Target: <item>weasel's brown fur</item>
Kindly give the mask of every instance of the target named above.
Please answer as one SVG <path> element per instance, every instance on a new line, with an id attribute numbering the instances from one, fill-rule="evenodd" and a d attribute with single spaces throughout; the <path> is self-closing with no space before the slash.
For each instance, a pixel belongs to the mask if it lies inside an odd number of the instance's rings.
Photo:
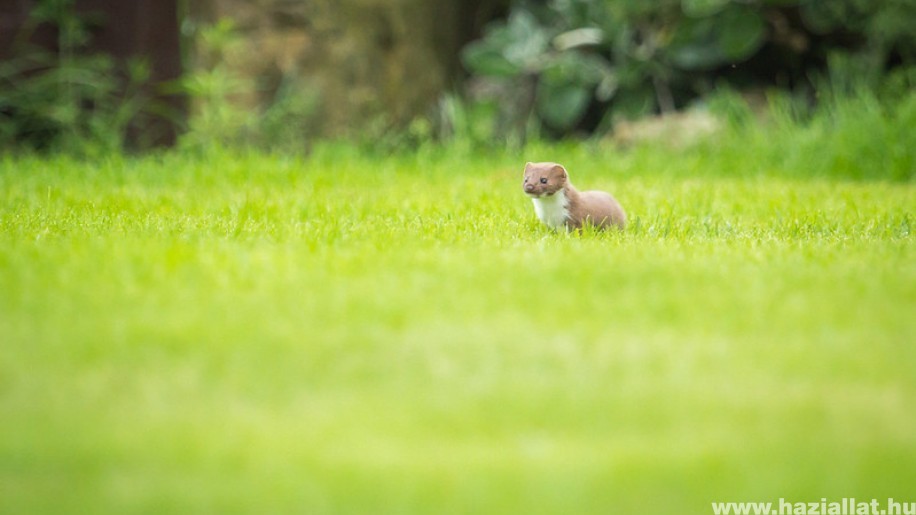
<path id="1" fill-rule="evenodd" d="M 618 201 L 608 193 L 601 191 L 578 191 L 569 180 L 568 173 L 562 165 L 550 162 L 533 163 L 529 162 L 525 166 L 523 189 L 528 196 L 532 198 L 539 219 L 547 225 L 555 229 L 562 224 L 568 229 L 578 229 L 587 224 L 591 224 L 600 229 L 611 227 L 622 229 L 626 227 L 626 215 Z"/>

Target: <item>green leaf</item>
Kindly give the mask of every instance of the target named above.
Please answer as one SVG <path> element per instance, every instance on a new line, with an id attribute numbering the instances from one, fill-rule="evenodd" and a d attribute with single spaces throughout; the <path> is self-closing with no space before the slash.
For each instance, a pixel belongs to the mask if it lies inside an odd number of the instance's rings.
<path id="1" fill-rule="evenodd" d="M 612 107 L 612 116 L 616 118 L 634 119 L 642 117 L 651 113 L 655 107 L 655 100 L 654 91 L 649 87 L 641 88 L 623 89 L 618 92 L 614 99 Z"/>
<path id="2" fill-rule="evenodd" d="M 603 102 L 611 99 L 619 88 L 620 82 L 616 74 L 612 72 L 605 76 L 599 84 L 596 90 L 596 98 Z"/>
<path id="3" fill-rule="evenodd" d="M 532 13 L 523 10 L 511 13 L 504 32 L 499 34 L 502 54 L 512 63 L 524 69 L 533 69 L 538 66 L 549 46 L 551 38 L 546 29 L 542 27 Z"/>
<path id="4" fill-rule="evenodd" d="M 720 49 L 717 45 L 708 43 L 700 43 L 696 44 L 681 46 L 672 50 L 669 55 L 672 62 L 679 67 L 688 70 L 697 70 L 713 68 L 725 62 L 724 56 L 722 54 Z"/>
<path id="5" fill-rule="evenodd" d="M 752 56 L 764 42 L 766 34 L 766 24 L 759 13 L 748 8 L 735 6 L 735 8 L 729 9 L 722 13 L 720 24 L 721 31 L 718 35 L 718 45 L 725 57 L 730 61 L 742 61 Z"/>
<path id="6" fill-rule="evenodd" d="M 592 54 L 585 54 L 574 51 L 567 51 L 560 54 L 550 61 L 544 66 L 543 73 L 544 78 L 553 83 L 571 83 L 588 87 L 592 87 L 598 84 L 608 75 L 612 73 L 612 68 L 606 59 L 598 55 Z"/>
<path id="7" fill-rule="evenodd" d="M 466 67 L 475 74 L 500 77 L 514 76 L 526 71 L 536 71 L 543 61 L 545 52 L 549 49 L 550 36 L 532 14 L 526 11 L 513 11 L 505 24 L 495 26 L 488 31 L 485 37 L 466 46 L 462 53 L 462 59 Z"/>
<path id="8" fill-rule="evenodd" d="M 730 0 L 681 0 L 682 11 L 688 16 L 695 17 L 707 17 L 719 13 L 728 5 Z"/>
<path id="9" fill-rule="evenodd" d="M 684 18 L 676 28 L 670 42 L 665 49 L 665 53 L 670 61 L 679 68 L 690 70 L 713 67 L 722 61 L 712 37 L 715 26 L 713 18 Z"/>
<path id="10" fill-rule="evenodd" d="M 465 48 L 461 55 L 464 65 L 472 72 L 479 75 L 498 77 L 504 77 L 517 75 L 522 71 L 521 67 L 511 62 L 497 49 L 493 48 L 485 41 L 473 42 Z"/>
<path id="11" fill-rule="evenodd" d="M 732 5 L 717 15 L 705 18 L 687 18 L 679 25 L 666 50 L 666 54 L 673 64 L 683 69 L 690 70 L 711 69 L 729 63 L 745 60 L 752 56 L 766 40 L 766 25 L 760 14 L 750 8 L 744 6 Z"/>
<path id="12" fill-rule="evenodd" d="M 573 127 L 583 115 L 591 97 L 591 89 L 581 86 L 567 83 L 559 84 L 544 81 L 539 84 L 537 100 L 537 111 L 541 119 L 552 127 L 563 130 L 567 130 Z"/>
<path id="13" fill-rule="evenodd" d="M 806 27 L 815 33 L 824 34 L 843 26 L 844 16 L 843 7 L 840 3 L 807 1 L 801 3 L 799 7 L 799 11 L 802 20 Z"/>

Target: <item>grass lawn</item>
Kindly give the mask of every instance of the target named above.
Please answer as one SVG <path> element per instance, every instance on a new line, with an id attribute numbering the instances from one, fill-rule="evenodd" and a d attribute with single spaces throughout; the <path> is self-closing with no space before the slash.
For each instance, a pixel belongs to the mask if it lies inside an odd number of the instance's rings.
<path id="1" fill-rule="evenodd" d="M 428 149 L 412 154 L 376 157 L 342 146 L 321 147 L 307 159 L 232 152 L 111 159 L 89 163 L 67 157 L 0 159 L 0 513 L 537 513 L 708 514 L 713 501 L 814 501 L 843 498 L 916 500 L 916 244 L 916 182 L 822 176 L 761 166 L 739 153 L 620 151 L 560 144 L 486 156 Z M 611 190 L 627 210 L 632 224 L 624 233 L 557 234 L 541 227 L 519 185 L 525 160 L 563 161 L 578 187 Z"/>

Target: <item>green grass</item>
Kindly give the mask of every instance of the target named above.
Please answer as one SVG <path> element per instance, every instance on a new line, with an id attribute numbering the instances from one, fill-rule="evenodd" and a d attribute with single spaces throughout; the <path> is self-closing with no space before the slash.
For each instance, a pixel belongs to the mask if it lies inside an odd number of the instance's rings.
<path id="1" fill-rule="evenodd" d="M 345 146 L 322 146 L 308 159 L 226 152 L 84 162 L 66 158 L 3 158 L 0 173 L 0 513 L 584 513 L 705 514 L 713 501 L 912 498 L 916 464 L 916 253 L 912 231 L 916 190 L 913 182 L 872 180 L 845 173 L 830 178 L 829 149 L 815 156 L 816 172 L 800 173 L 760 136 L 746 155 L 737 139 L 678 152 L 649 147 L 622 152 L 582 145 L 535 146 L 524 152 L 483 155 L 427 149 L 411 155 L 373 156 Z M 632 226 L 624 233 L 555 234 L 539 226 L 519 184 L 524 161 L 564 161 L 578 186 L 611 190 L 628 210 Z M 897 162 L 912 163 L 912 145 Z"/>

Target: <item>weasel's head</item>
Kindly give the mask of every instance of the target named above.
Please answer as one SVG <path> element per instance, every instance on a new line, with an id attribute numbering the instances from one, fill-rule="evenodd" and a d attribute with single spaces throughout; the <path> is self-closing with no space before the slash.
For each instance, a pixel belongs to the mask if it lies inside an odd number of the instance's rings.
<path id="1" fill-rule="evenodd" d="M 525 167 L 524 174 L 523 189 L 526 194 L 533 198 L 541 198 L 547 196 L 551 196 L 562 189 L 568 180 L 568 175 L 566 169 L 560 164 L 549 162 L 532 163 L 528 162 Z"/>

